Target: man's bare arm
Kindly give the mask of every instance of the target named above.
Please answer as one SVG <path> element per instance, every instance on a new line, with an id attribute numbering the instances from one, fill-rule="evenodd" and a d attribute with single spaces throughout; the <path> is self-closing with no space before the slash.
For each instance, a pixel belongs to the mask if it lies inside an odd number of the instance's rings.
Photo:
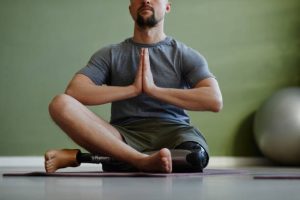
<path id="1" fill-rule="evenodd" d="M 67 94 L 73 97 L 82 103 L 86 105 L 99 105 L 107 103 L 114 101 L 120 100 L 133 97 L 137 95 L 137 91 L 135 89 L 132 85 L 124 87 L 106 86 L 107 85 L 99 86 L 95 85 L 87 76 L 80 74 L 76 74 L 69 84 L 65 92 Z"/>
<path id="2" fill-rule="evenodd" d="M 105 86 L 107 85 L 98 86 L 86 76 L 81 74 L 76 74 L 69 84 L 65 92 L 67 94 L 73 97 L 82 103 L 86 105 L 99 105 L 116 101 L 130 98 L 134 97 L 138 95 L 142 92 L 142 84 L 141 79 L 142 73 L 140 69 L 136 77 L 135 82 L 131 85 L 122 87 L 116 86 Z"/>
<path id="3" fill-rule="evenodd" d="M 187 110 L 198 111 L 208 111 L 219 112 L 222 108 L 223 104 L 222 100 L 222 96 L 217 82 L 214 78 L 208 78 L 200 81 L 196 84 L 195 88 L 189 89 L 181 89 L 165 88 L 153 87 L 151 91 L 147 93 L 154 98 L 158 99 L 165 102 L 172 104 Z"/>
<path id="4" fill-rule="evenodd" d="M 203 80 L 199 81 L 193 89 L 183 89 L 163 88 L 157 87 L 154 83 L 150 65 L 148 49 L 143 49 L 141 53 L 143 70 L 143 91 L 147 94 L 152 97 L 170 104 L 172 104 L 187 110 L 200 111 L 208 111 L 219 112 L 222 108 L 223 104 L 222 100 L 222 96 L 219 88 L 218 83 L 215 78 L 207 78 Z"/>

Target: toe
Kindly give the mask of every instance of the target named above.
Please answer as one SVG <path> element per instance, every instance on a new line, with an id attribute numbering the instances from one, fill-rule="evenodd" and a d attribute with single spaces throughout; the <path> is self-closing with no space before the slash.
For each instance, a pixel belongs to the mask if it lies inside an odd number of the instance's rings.
<path id="1" fill-rule="evenodd" d="M 45 160 L 49 160 L 53 158 L 55 154 L 55 151 L 51 150 L 48 150 L 45 154 L 44 156 Z"/>

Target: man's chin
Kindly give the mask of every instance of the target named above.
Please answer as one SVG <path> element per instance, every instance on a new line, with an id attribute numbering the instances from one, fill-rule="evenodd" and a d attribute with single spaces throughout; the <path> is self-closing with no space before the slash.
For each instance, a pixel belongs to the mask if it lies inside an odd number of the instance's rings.
<path id="1" fill-rule="evenodd" d="M 155 26 L 156 26 L 157 22 L 157 20 L 155 18 L 154 14 L 149 14 L 145 12 L 146 13 L 142 13 L 144 14 L 142 15 L 139 14 L 136 20 L 136 24 L 137 23 L 139 27 L 144 28 L 151 28 Z"/>
<path id="2" fill-rule="evenodd" d="M 140 21 L 141 20 L 142 20 L 146 22 L 146 21 L 153 20 L 154 16 L 152 12 L 150 11 L 148 12 L 143 12 L 139 14 Z"/>

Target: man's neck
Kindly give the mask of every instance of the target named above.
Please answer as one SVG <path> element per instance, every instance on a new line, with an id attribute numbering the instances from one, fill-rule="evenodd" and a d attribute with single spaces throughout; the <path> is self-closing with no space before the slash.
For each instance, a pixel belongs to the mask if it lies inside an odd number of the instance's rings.
<path id="1" fill-rule="evenodd" d="M 165 39 L 166 37 L 165 33 L 164 33 L 162 24 L 160 24 L 157 26 L 150 28 L 142 28 L 135 24 L 133 39 L 134 42 L 144 44 L 152 44 L 157 43 Z"/>

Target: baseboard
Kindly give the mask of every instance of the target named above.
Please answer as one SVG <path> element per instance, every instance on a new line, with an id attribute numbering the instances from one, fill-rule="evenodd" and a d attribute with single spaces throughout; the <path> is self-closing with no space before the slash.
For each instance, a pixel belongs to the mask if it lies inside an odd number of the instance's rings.
<path id="1" fill-rule="evenodd" d="M 1 156 L 0 159 L 0 167 L 16 167 L 20 166 L 25 167 L 39 167 L 44 165 L 44 158 L 41 156 Z"/>
<path id="2" fill-rule="evenodd" d="M 266 158 L 260 157 L 211 157 L 209 163 L 208 167 L 212 168 L 227 167 L 242 167 L 261 166 L 270 166 L 272 165 L 270 161 Z"/>
<path id="3" fill-rule="evenodd" d="M 227 167 L 240 167 L 259 166 L 266 166 L 270 165 L 270 163 L 266 158 L 256 157 L 211 157 L 210 160 L 208 167 L 212 168 Z M 4 156 L 0 157 L 0 167 L 21 167 L 19 166 L 26 167 L 43 167 L 44 163 L 44 158 L 41 156 L 10 156 L 12 157 Z M 94 166 L 96 165 L 90 164 L 86 164 L 83 166 Z"/>

